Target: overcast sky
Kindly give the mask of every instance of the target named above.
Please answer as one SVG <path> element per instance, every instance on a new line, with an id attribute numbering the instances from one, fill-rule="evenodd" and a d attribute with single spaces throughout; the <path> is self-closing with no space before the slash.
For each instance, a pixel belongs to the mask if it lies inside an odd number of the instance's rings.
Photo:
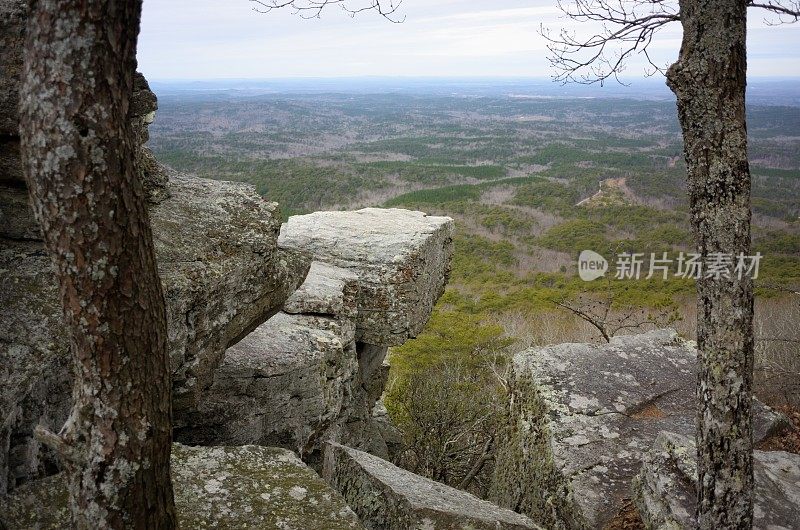
<path id="1" fill-rule="evenodd" d="M 538 32 L 541 24 L 556 29 L 565 26 L 588 32 L 589 26 L 573 25 L 561 18 L 553 0 L 405 0 L 398 13 L 406 18 L 402 24 L 393 24 L 371 13 L 363 13 L 352 19 L 337 8 L 329 8 L 320 19 L 304 20 L 288 11 L 258 14 L 249 0 L 145 0 L 139 47 L 139 68 L 151 80 L 183 79 L 368 76 L 518 76 L 545 77 L 551 75 L 546 56 L 545 42 Z M 748 39 L 750 76 L 800 76 L 800 24 L 767 28 L 762 13 L 751 9 Z M 674 24 L 664 30 L 653 44 L 652 55 L 661 63 L 667 64 L 676 58 L 680 43 L 680 25 Z M 643 62 L 634 60 L 627 69 L 629 78 L 641 77 Z"/>

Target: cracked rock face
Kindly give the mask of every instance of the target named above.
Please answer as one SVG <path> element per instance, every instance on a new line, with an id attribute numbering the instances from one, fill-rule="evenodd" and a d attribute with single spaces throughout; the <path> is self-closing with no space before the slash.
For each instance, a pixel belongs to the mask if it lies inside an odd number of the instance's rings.
<path id="1" fill-rule="evenodd" d="M 472 529 L 476 530 L 523 529 L 540 528 L 527 517 L 478 498 L 468 493 L 411 473 L 373 455 L 334 443 L 327 443 L 325 450 L 323 476 L 342 496 L 359 517 L 367 529 L 382 530 L 433 529 Z"/>
<path id="2" fill-rule="evenodd" d="M 685 436 L 668 432 L 663 432 L 658 435 L 652 448 L 645 455 L 642 467 L 634 481 L 633 492 L 636 506 L 647 528 L 660 529 L 689 529 L 697 527 L 695 517 L 697 476 L 696 447 L 694 441 Z M 768 452 L 756 450 L 754 456 L 755 492 L 754 501 L 754 528 L 762 530 L 795 528 L 800 520 L 800 455 L 780 451 Z"/>
<path id="3" fill-rule="evenodd" d="M 364 343 L 385 346 L 399 345 L 419 334 L 427 321 L 436 301 L 443 292 L 448 278 L 453 247 L 452 243 L 453 221 L 447 217 L 428 216 L 424 213 L 399 209 L 368 208 L 351 212 L 320 212 L 290 217 L 281 230 L 279 242 L 280 247 L 308 252 L 316 260 L 354 272 L 359 278 L 358 313 L 356 325 L 356 340 Z"/>
<path id="4" fill-rule="evenodd" d="M 186 428 L 175 430 L 179 441 L 192 444 L 242 444 L 279 445 L 296 451 L 305 459 L 319 448 L 319 441 L 324 435 L 338 436 L 342 425 L 350 414 L 358 383 L 358 362 L 354 319 L 357 312 L 358 278 L 350 271 L 313 261 L 303 284 L 287 300 L 283 311 L 265 322 L 228 350 L 210 388 L 197 409 L 189 416 Z"/>
<path id="5" fill-rule="evenodd" d="M 284 449 L 258 446 L 224 447 L 190 447 L 174 444 L 171 462 L 177 517 L 180 528 L 195 529 L 240 528 L 272 528 L 321 530 L 363 529 L 356 516 L 339 495 L 293 453 Z M 27 485 L 11 496 L 0 500 L 0 527 L 66 529 L 71 527 L 64 476 L 60 474 Z"/>
<path id="6" fill-rule="evenodd" d="M 631 481 L 640 468 L 643 455 L 649 450 L 660 431 L 667 430 L 689 436 L 694 436 L 696 350 L 670 330 L 658 330 L 646 334 L 613 338 L 609 345 L 565 344 L 533 349 L 518 353 L 514 359 L 513 399 L 510 411 L 510 423 L 499 446 L 493 497 L 503 506 L 514 506 L 552 528 L 601 528 L 617 514 L 630 497 Z M 754 402 L 754 435 L 757 441 L 785 425 L 785 418 Z"/>

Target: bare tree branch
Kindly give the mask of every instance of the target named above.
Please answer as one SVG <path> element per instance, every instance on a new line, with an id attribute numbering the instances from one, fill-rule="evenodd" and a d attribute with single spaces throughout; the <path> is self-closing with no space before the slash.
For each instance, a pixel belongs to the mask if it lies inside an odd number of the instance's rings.
<path id="1" fill-rule="evenodd" d="M 556 34 L 542 26 L 540 32 L 548 42 L 549 62 L 556 72 L 553 79 L 562 83 L 573 82 L 581 84 L 603 83 L 610 78 L 622 84 L 619 76 L 624 70 L 627 61 L 638 54 L 652 67 L 645 70 L 645 75 L 665 74 L 668 65 L 655 62 L 648 51 L 654 36 L 669 23 L 681 21 L 678 2 L 674 0 L 557 0 L 558 7 L 567 18 L 579 22 L 591 22 L 600 23 L 602 28 L 599 32 L 583 36 L 561 28 Z M 762 1 L 748 0 L 748 7 L 760 8 L 778 16 L 777 20 L 765 20 L 766 24 L 775 25 L 795 22 L 800 19 L 800 0 L 770 0 Z"/>
<path id="2" fill-rule="evenodd" d="M 393 23 L 402 23 L 405 19 L 405 15 L 401 18 L 397 17 L 397 12 L 404 0 L 284 0 L 248 0 L 255 5 L 254 10 L 260 13 L 268 13 L 274 10 L 286 8 L 290 9 L 302 18 L 310 19 L 320 17 L 324 9 L 329 6 L 337 6 L 351 16 L 368 11 L 375 11 L 381 16 Z"/>

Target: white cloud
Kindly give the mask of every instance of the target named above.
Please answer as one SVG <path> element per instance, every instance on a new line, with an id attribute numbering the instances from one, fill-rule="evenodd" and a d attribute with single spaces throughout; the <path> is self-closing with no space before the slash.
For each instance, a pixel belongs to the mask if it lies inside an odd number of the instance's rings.
<path id="1" fill-rule="evenodd" d="M 338 9 L 328 9 L 320 19 L 304 20 L 285 11 L 263 14 L 255 13 L 249 0 L 145 0 L 139 51 L 140 69 L 152 79 L 205 78 L 266 78 L 270 77 L 387 75 L 406 76 L 527 76 L 546 77 L 550 75 L 544 40 L 538 33 L 541 23 L 556 29 L 565 25 L 580 32 L 592 31 L 592 27 L 560 18 L 554 0 L 496 0 L 490 3 L 483 0 L 405 0 L 401 9 L 406 18 L 403 24 L 392 24 L 368 12 L 351 19 Z M 800 75 L 800 26 L 766 28 L 757 13 L 752 13 L 749 38 L 750 72 L 755 75 Z M 675 59 L 680 45 L 680 26 L 663 32 L 653 44 L 652 51 L 658 62 L 667 63 Z M 644 64 L 643 58 L 635 58 L 628 67 L 631 76 L 638 76 Z"/>

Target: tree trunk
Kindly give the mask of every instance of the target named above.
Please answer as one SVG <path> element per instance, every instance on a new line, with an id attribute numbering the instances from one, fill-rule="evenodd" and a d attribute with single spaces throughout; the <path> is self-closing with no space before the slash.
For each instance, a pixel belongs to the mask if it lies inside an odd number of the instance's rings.
<path id="1" fill-rule="evenodd" d="M 748 162 L 745 110 L 746 64 L 746 5 L 744 0 L 680 0 L 683 40 L 679 59 L 668 71 L 668 85 L 675 92 L 683 135 L 693 232 L 704 263 L 710 254 L 719 252 L 736 256 L 750 254 L 750 175 Z M 753 362 L 753 287 L 751 278 L 732 273 L 730 278 L 705 277 L 698 280 L 698 312 L 697 335 L 699 352 L 697 439 L 699 479 L 698 520 L 702 529 L 750 528 L 752 524 L 753 496 L 751 401 Z"/>
<path id="2" fill-rule="evenodd" d="M 157 271 L 151 232 L 142 185 L 136 177 L 131 125 L 127 117 L 133 82 L 141 0 L 33 0 L 28 23 L 20 104 L 23 163 L 35 211 L 55 266 L 67 324 L 71 332 L 75 374 L 72 412 L 60 436 L 38 430 L 39 439 L 55 447 L 64 460 L 69 480 L 70 504 L 76 528 L 136 528 L 159 529 L 176 527 L 169 466 L 171 434 L 170 370 L 167 352 L 164 299 Z"/>

